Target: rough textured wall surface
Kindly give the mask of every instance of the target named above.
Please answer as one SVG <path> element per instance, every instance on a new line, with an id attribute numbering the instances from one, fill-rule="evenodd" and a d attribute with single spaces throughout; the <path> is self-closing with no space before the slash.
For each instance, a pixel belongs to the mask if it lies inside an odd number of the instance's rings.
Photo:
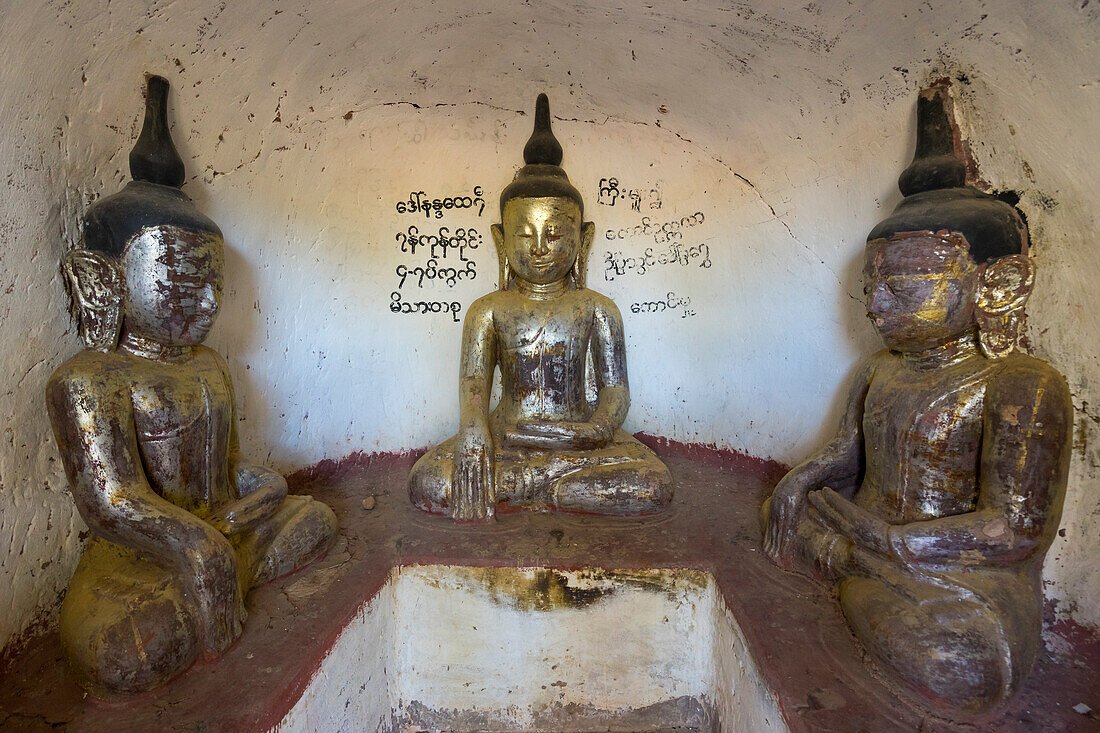
<path id="1" fill-rule="evenodd" d="M 405 2 L 20 2 L 0 0 L 0 43 L 8 62 L 0 71 L 0 167 L 5 179 L 0 252 L 0 398 L 9 417 L 0 449 L 0 641 L 38 619 L 48 622 L 79 554 L 81 524 L 66 493 L 41 400 L 48 373 L 80 347 L 57 268 L 83 207 L 126 181 L 126 157 L 140 123 L 144 71 L 171 79 L 174 134 L 191 173 L 185 189 L 224 230 L 228 243 L 228 292 L 211 344 L 227 355 L 237 383 L 244 446 L 279 467 L 299 465 L 351 452 L 408 450 L 443 439 L 456 428 L 457 354 L 462 308 L 495 285 L 495 257 L 488 234 L 499 192 L 519 164 L 536 92 L 548 91 L 569 174 L 584 194 L 598 233 L 589 268 L 590 285 L 616 299 L 625 317 L 634 400 L 628 427 L 684 440 L 710 442 L 791 463 L 809 452 L 833 425 L 844 383 L 858 360 L 878 346 L 864 316 L 859 271 L 864 235 L 900 199 L 894 182 L 912 154 L 915 91 L 931 77 L 954 76 L 984 173 L 995 188 L 1018 191 L 1034 237 L 1040 274 L 1028 321 L 1032 350 L 1067 373 L 1078 407 L 1077 451 L 1062 529 L 1047 563 L 1048 594 L 1079 621 L 1100 624 L 1100 574 L 1089 558 L 1100 554 L 1100 368 L 1095 223 L 1100 10 L 1088 3 L 854 2 L 589 3 Z M 452 208 L 424 211 L 421 202 L 450 199 Z"/>

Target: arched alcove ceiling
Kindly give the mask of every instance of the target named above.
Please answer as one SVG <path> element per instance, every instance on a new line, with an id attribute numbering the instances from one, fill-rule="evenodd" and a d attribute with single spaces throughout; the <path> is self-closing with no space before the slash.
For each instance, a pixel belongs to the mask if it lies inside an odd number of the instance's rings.
<path id="1" fill-rule="evenodd" d="M 182 80 L 179 119 L 200 125 L 195 105 L 186 104 L 188 92 L 202 103 L 205 90 L 253 115 L 248 132 L 295 131 L 352 113 L 367 115 L 384 105 L 473 105 L 523 114 L 538 89 L 550 92 L 556 116 L 600 123 L 614 120 L 642 126 L 658 126 L 698 146 L 733 169 L 760 173 L 764 167 L 804 172 L 823 142 L 877 144 L 867 117 L 876 117 L 879 132 L 907 116 L 881 114 L 901 97 L 910 106 L 913 91 L 932 71 L 961 72 L 981 84 L 993 76 L 1014 98 L 1053 105 L 1059 90 L 1050 72 L 1074 73 L 1080 56 L 1042 54 L 1043 40 L 1063 39 L 1077 27 L 1088 40 L 1085 12 L 1002 2 L 992 15 L 986 3 L 833 2 L 623 3 L 462 3 L 460 7 L 429 2 L 391 3 L 346 1 L 304 4 L 260 2 L 153 3 L 147 12 L 136 12 L 143 3 L 63 3 L 58 14 L 81 37 L 97 26 L 92 45 L 67 44 L 64 53 L 87 56 L 80 65 L 86 87 L 138 85 L 119 71 L 135 58 L 164 59 L 156 70 Z M 1072 107 L 1062 109 L 1071 121 L 1082 122 Z"/>
<path id="2" fill-rule="evenodd" d="M 1055 103 L 1058 90 L 1050 72 L 1075 73 L 1078 59 L 1037 54 L 1044 39 L 1065 39 L 1078 12 L 1012 3 L 991 15 L 986 3 L 833 2 L 621 3 L 462 3 L 460 7 L 429 2 L 367 3 L 352 1 L 303 4 L 260 2 L 152 3 L 147 13 L 134 12 L 141 3 L 63 4 L 59 14 L 74 25 L 106 26 L 90 48 L 70 47 L 66 52 L 88 55 L 81 67 L 85 86 L 136 86 L 140 83 L 117 73 L 133 57 L 164 58 L 156 70 L 180 80 L 179 119 L 220 118 L 202 99 L 211 86 L 220 100 L 232 100 L 250 115 L 247 132 L 302 131 L 312 125 L 397 104 L 422 108 L 473 105 L 515 114 L 528 112 L 536 91 L 549 91 L 557 117 L 601 124 L 611 121 L 662 128 L 712 154 L 730 168 L 759 173 L 766 167 L 803 171 L 825 139 L 844 146 L 853 132 L 866 132 L 866 144 L 874 146 L 890 119 L 878 114 L 879 135 L 871 135 L 867 108 L 881 112 L 901 97 L 911 107 L 913 90 L 933 72 L 962 74 L 982 85 L 991 76 L 1014 98 L 1033 104 Z M 1084 41 L 1089 26 L 1079 25 Z M 1074 122 L 1074 108 L 1063 108 Z"/>

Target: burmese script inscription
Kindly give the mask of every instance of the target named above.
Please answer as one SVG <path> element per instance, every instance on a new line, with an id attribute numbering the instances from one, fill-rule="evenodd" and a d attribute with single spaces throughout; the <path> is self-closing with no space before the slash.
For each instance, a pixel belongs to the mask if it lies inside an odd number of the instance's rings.
<path id="1" fill-rule="evenodd" d="M 411 224 L 395 234 L 395 243 L 400 253 L 409 258 L 395 267 L 396 287 L 391 293 L 389 306 L 390 312 L 404 314 L 449 314 L 452 323 L 459 323 L 463 305 L 448 294 L 459 283 L 476 279 L 478 274 L 477 264 L 473 257 L 474 251 L 484 248 L 484 233 L 473 227 L 451 227 L 444 225 L 422 228 L 417 224 Z M 410 192 L 408 199 L 397 202 L 395 208 L 398 214 L 424 215 L 427 219 L 443 219 L 444 212 L 461 211 L 482 215 L 485 205 L 482 186 L 474 186 L 470 194 L 433 198 L 422 191 Z"/>

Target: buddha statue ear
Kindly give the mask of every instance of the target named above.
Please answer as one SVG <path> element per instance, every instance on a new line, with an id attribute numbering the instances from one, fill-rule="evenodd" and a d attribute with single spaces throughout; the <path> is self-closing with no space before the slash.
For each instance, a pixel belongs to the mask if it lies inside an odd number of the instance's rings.
<path id="1" fill-rule="evenodd" d="M 985 265 L 981 274 L 975 310 L 979 331 L 979 346 L 987 358 L 997 358 L 1005 356 L 1012 352 L 1017 344 L 1024 308 L 1034 286 L 1034 266 L 1031 259 L 1025 254 L 1014 254 L 991 260 Z"/>
<path id="2" fill-rule="evenodd" d="M 590 249 L 594 239 L 595 229 L 593 222 L 583 222 L 581 230 L 581 240 L 579 245 L 577 257 L 572 268 L 572 275 L 577 289 L 584 289 L 586 285 L 587 266 Z"/>
<path id="3" fill-rule="evenodd" d="M 493 224 L 491 227 L 491 232 L 498 256 L 499 268 L 498 290 L 504 291 L 509 289 L 511 277 L 511 270 L 504 243 L 504 236 L 501 224 Z"/>
<path id="4" fill-rule="evenodd" d="M 101 253 L 80 248 L 70 252 L 63 261 L 63 268 L 79 317 L 81 334 L 87 348 L 105 352 L 113 351 L 117 345 L 121 324 L 122 298 L 122 282 L 119 268 L 111 259 Z"/>

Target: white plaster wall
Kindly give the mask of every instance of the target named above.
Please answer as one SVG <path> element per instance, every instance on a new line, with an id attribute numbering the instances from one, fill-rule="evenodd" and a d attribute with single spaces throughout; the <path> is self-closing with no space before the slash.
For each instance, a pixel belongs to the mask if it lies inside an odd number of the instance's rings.
<path id="1" fill-rule="evenodd" d="M 1067 373 L 1079 408 L 1079 438 L 1063 529 L 1047 562 L 1048 593 L 1078 620 L 1100 623 L 1100 528 L 1098 308 L 1095 221 L 1098 95 L 1097 8 L 1092 4 L 956 1 L 645 3 L 360 2 L 62 1 L 36 3 L 0 0 L 0 167 L 5 181 L 0 243 L 0 399 L 10 416 L 0 448 L 0 641 L 55 607 L 79 552 L 79 523 L 67 498 L 41 401 L 43 383 L 56 364 L 79 348 L 56 267 L 84 205 L 126 181 L 126 156 L 140 124 L 142 73 L 159 72 L 172 80 L 174 132 L 191 174 L 185 189 L 223 228 L 229 245 L 227 299 L 211 343 L 227 355 L 237 383 L 244 446 L 277 466 L 290 467 L 359 450 L 401 450 L 433 444 L 455 430 L 458 325 L 447 315 L 396 315 L 388 309 L 397 265 L 424 261 L 399 253 L 395 235 L 410 225 L 488 228 L 497 196 L 519 164 L 536 92 L 549 92 L 567 168 L 600 232 L 637 225 L 643 212 L 597 204 L 599 179 L 615 175 L 623 188 L 662 188 L 654 222 L 703 212 L 704 223 L 685 232 L 684 245 L 708 245 L 712 267 L 670 265 L 606 280 L 604 261 L 610 251 L 636 257 L 655 242 L 643 235 L 614 241 L 599 236 L 591 257 L 590 285 L 617 299 L 626 322 L 634 405 L 627 426 L 683 440 L 711 442 L 791 463 L 808 453 L 835 420 L 838 398 L 857 360 L 877 347 L 863 314 L 858 265 L 865 233 L 899 201 L 895 180 L 912 155 L 915 91 L 933 74 L 965 75 L 963 101 L 985 175 L 997 187 L 1021 190 L 1041 272 L 1029 322 L 1033 349 Z M 456 211 L 439 220 L 398 214 L 394 204 L 416 190 L 441 197 L 468 191 L 482 185 L 488 205 L 481 216 Z M 422 299 L 467 303 L 495 285 L 495 256 L 487 239 L 473 254 L 478 278 L 455 285 L 426 284 Z M 666 296 L 689 297 L 695 315 L 631 313 L 630 305 Z"/>
<path id="2" fill-rule="evenodd" d="M 787 726 L 774 693 L 762 677 L 738 623 L 712 582 L 711 589 L 714 601 L 711 606 L 713 637 L 712 657 L 713 675 L 711 694 L 723 733 L 786 731 Z"/>
<path id="3" fill-rule="evenodd" d="M 399 612 L 395 604 L 395 589 L 392 578 L 375 597 L 364 604 L 333 645 L 298 700 L 275 728 L 278 733 L 310 733 L 314 731 L 368 732 L 388 730 L 392 721 L 390 676 L 395 670 L 396 629 Z"/>
<path id="4" fill-rule="evenodd" d="M 595 594 L 592 601 L 575 607 L 562 598 L 532 598 L 538 569 L 425 567 L 402 568 L 395 578 L 397 618 L 391 704 L 398 713 L 420 706 L 434 712 L 461 711 L 467 721 L 479 713 L 492 728 L 538 730 L 538 717 L 559 709 L 610 711 L 640 709 L 679 698 L 709 696 L 714 632 L 708 612 L 715 601 L 711 577 L 696 571 L 656 571 L 635 573 L 635 578 L 616 577 L 615 573 L 562 572 L 558 575 L 568 587 Z"/>

